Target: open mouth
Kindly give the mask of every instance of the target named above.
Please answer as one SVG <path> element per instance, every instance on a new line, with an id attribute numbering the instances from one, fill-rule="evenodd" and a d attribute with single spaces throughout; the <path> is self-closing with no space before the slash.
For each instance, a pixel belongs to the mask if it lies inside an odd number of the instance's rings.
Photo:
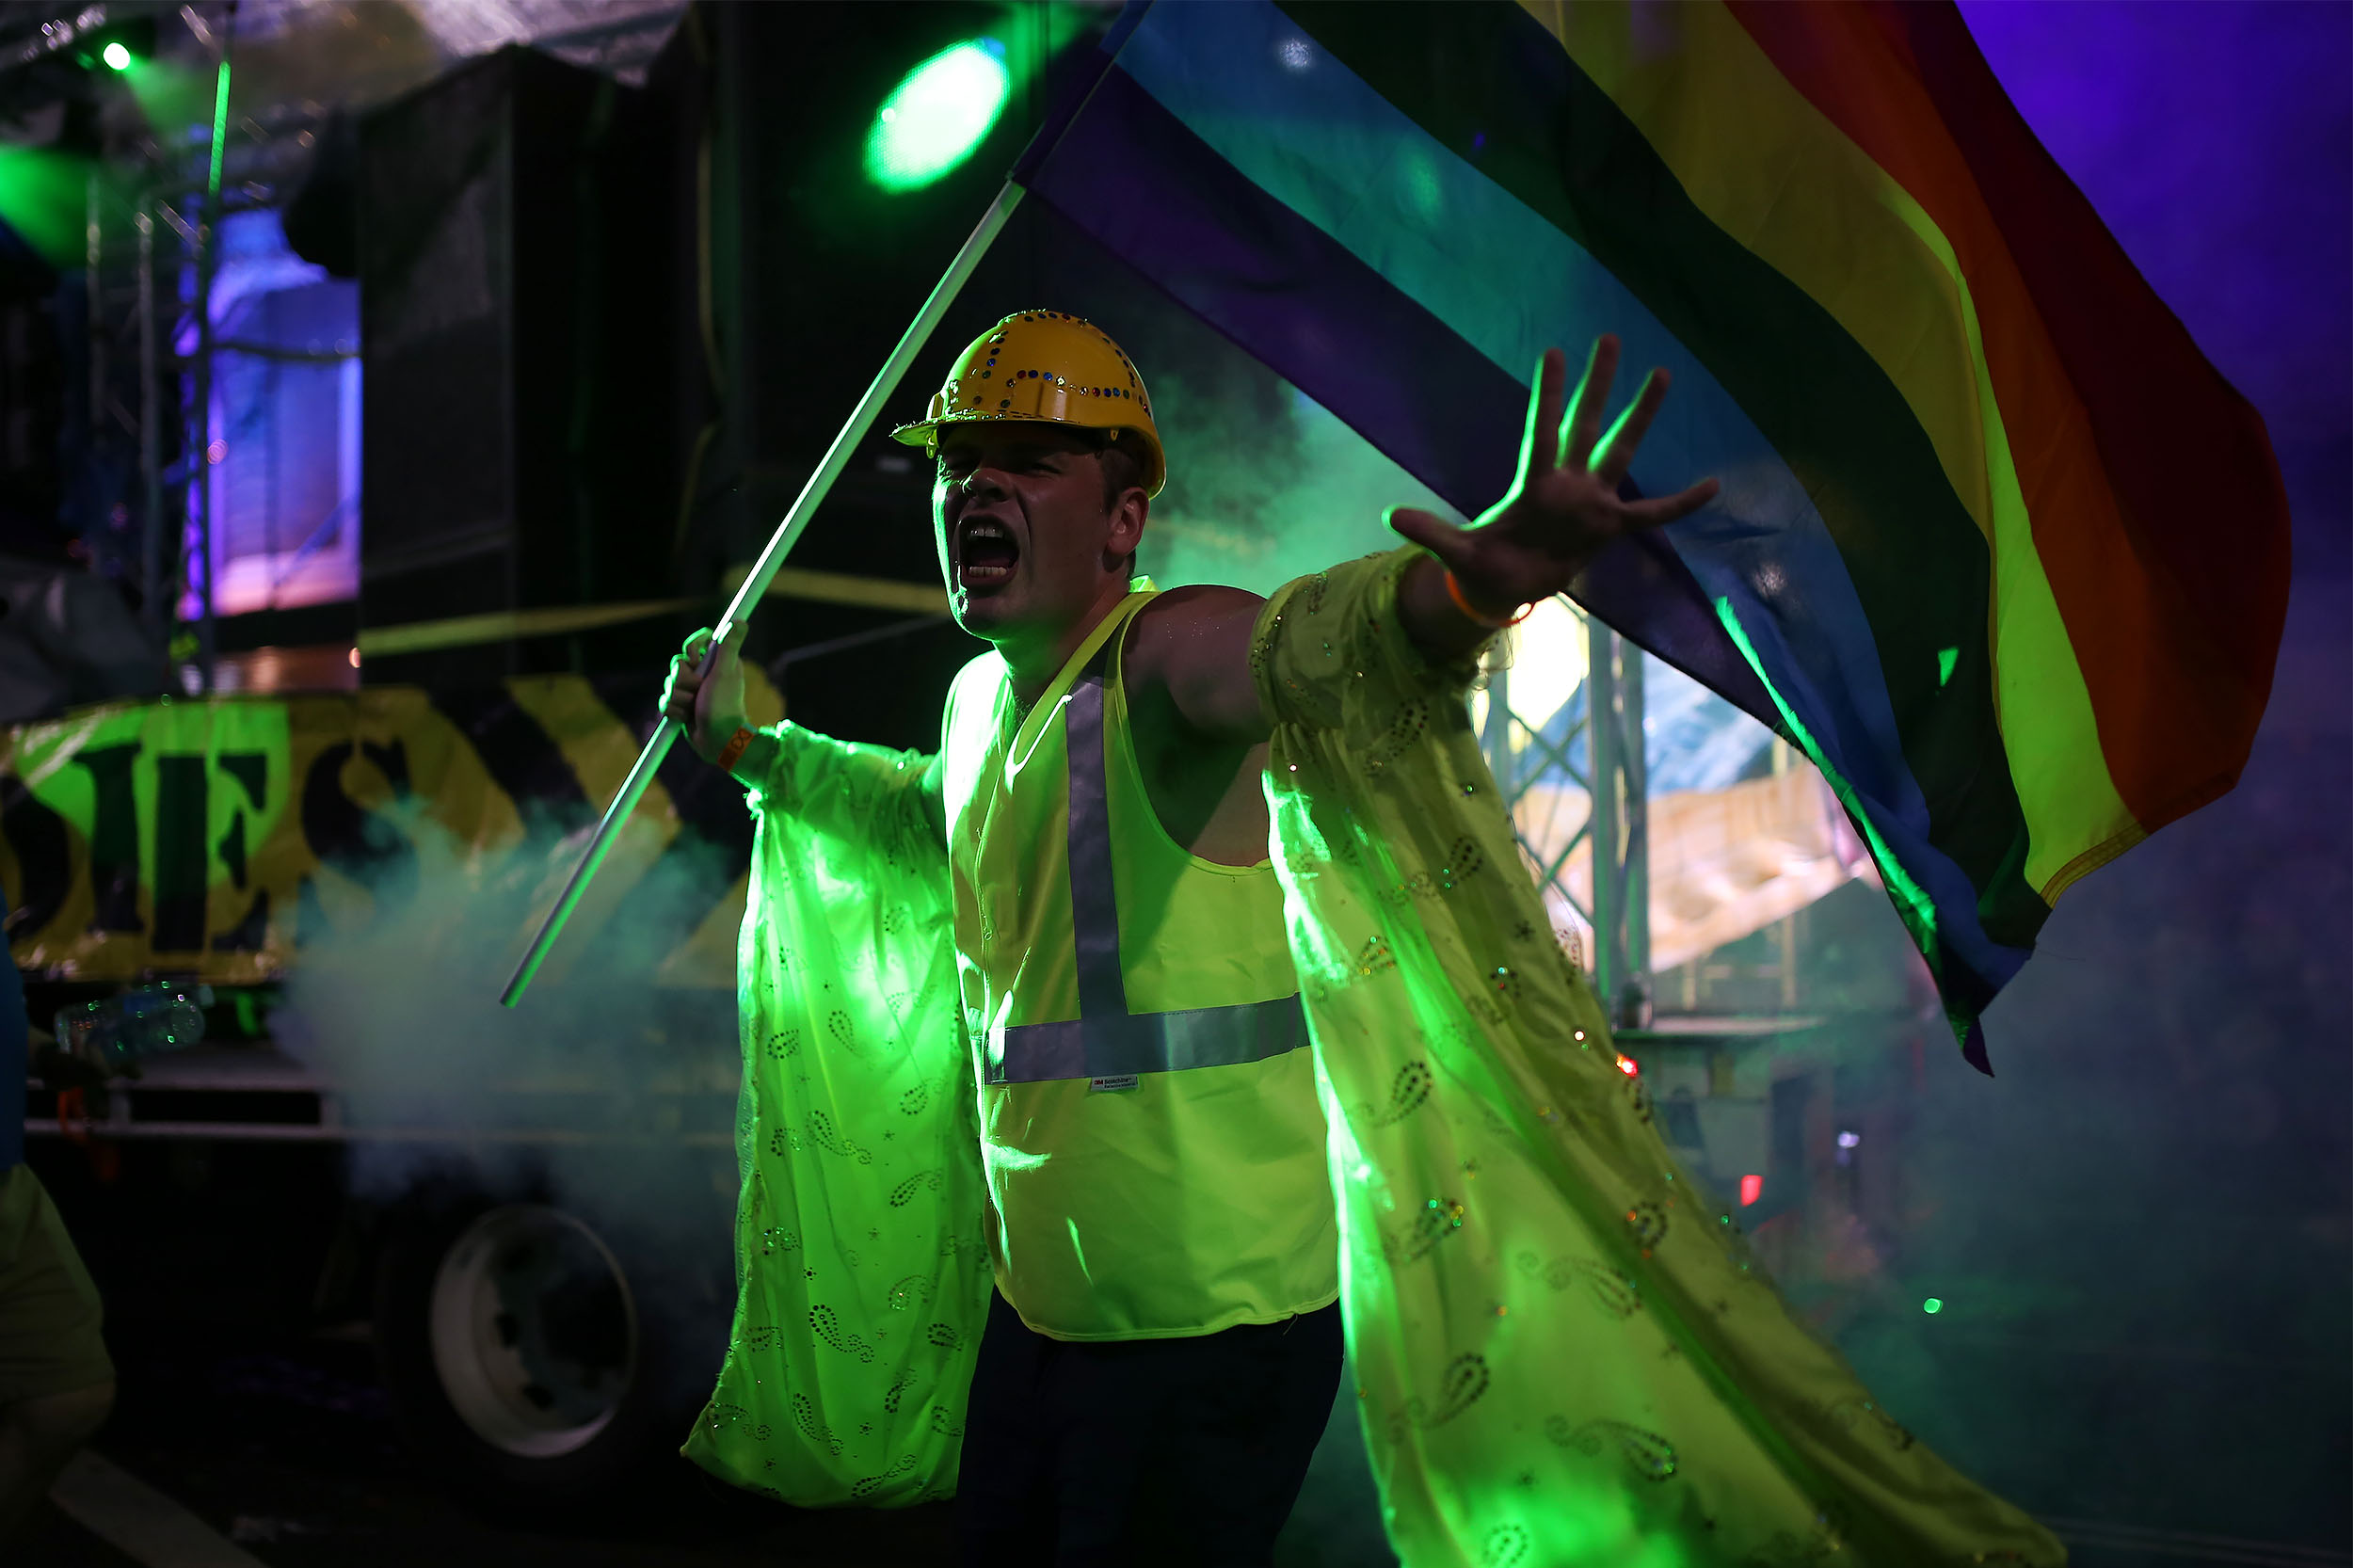
<path id="1" fill-rule="evenodd" d="M 959 522 L 956 538 L 956 554 L 959 584 L 968 588 L 993 587 L 1011 580 L 1020 552 L 1013 536 L 1000 524 L 989 519 L 971 519 Z"/>

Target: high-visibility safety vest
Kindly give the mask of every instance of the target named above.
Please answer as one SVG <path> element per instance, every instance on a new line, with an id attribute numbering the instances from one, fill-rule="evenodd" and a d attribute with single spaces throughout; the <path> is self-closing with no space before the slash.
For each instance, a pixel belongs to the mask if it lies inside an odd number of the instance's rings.
<path id="1" fill-rule="evenodd" d="M 1169 837 L 1144 794 L 1119 672 L 1122 632 L 1155 592 L 1144 581 L 1090 635 L 1025 717 L 1018 711 L 1005 662 L 992 651 L 968 665 L 950 691 L 942 759 L 964 1013 L 974 1059 L 984 1160 L 994 1208 L 997 1287 L 1032 1330 L 1060 1339 L 1107 1340 L 1194 1336 L 1313 1310 L 1337 1299 L 1337 1227 L 1324 1155 L 1325 1128 L 1272 866 L 1229 867 L 1194 856 Z"/>

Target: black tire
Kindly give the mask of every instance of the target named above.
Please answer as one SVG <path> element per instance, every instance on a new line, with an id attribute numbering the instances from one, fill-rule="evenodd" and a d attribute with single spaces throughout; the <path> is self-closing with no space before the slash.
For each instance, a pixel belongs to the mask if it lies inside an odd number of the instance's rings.
<path id="1" fill-rule="evenodd" d="M 684 1464 L 676 1455 L 709 1385 L 721 1346 L 689 1344 L 675 1316 L 643 1310 L 630 1282 L 658 1277 L 647 1267 L 636 1268 L 584 1217 L 545 1203 L 472 1193 L 415 1200 L 393 1217 L 378 1262 L 374 1317 L 380 1370 L 397 1425 L 410 1451 L 459 1496 L 493 1517 L 524 1522 L 623 1519 L 660 1506 L 681 1482 Z"/>

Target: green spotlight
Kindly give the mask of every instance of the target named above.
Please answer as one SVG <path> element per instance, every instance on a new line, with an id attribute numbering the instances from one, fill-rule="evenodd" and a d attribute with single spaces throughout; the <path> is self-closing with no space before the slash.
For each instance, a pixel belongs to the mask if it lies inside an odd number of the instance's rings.
<path id="1" fill-rule="evenodd" d="M 886 98 L 869 133 L 864 152 L 867 179 L 888 193 L 915 190 L 935 182 L 969 157 L 994 126 L 1008 96 L 1010 84 L 1000 44 L 991 38 L 956 44 L 916 66 Z"/>
<path id="2" fill-rule="evenodd" d="M 133 62 L 133 57 L 128 48 L 121 41 L 110 41 L 104 47 L 102 57 L 108 67 L 118 72 L 127 71 Z"/>
<path id="3" fill-rule="evenodd" d="M 1931 1297 L 1926 1299 L 1923 1304 L 1923 1311 L 1929 1315 L 1934 1315 L 1942 1311 L 1944 1304 L 1940 1298 Z"/>

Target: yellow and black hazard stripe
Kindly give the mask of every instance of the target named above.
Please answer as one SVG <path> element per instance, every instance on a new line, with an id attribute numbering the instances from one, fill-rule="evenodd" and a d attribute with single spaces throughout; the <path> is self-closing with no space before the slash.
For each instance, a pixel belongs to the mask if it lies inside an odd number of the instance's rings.
<path id="1" fill-rule="evenodd" d="M 467 855 L 490 858 L 552 840 L 602 811 L 652 728 L 659 691 L 650 681 L 524 677 L 476 689 L 370 688 L 356 693 L 106 705 L 9 729 L 0 743 L 0 888 L 8 898 L 9 949 L 21 968 L 58 979 L 120 982 L 168 972 L 234 985 L 279 979 L 323 933 L 364 931 L 381 896 L 400 896 L 408 843 L 402 811 L 421 810 Z M 671 888 L 690 888 L 688 934 L 663 971 L 669 984 L 728 985 L 751 832 L 739 786 L 676 747 L 634 814 L 615 888 L 661 867 Z M 781 703 L 760 671 L 747 665 L 747 705 L 757 724 L 780 718 Z M 595 952 L 593 921 L 569 945 Z"/>

